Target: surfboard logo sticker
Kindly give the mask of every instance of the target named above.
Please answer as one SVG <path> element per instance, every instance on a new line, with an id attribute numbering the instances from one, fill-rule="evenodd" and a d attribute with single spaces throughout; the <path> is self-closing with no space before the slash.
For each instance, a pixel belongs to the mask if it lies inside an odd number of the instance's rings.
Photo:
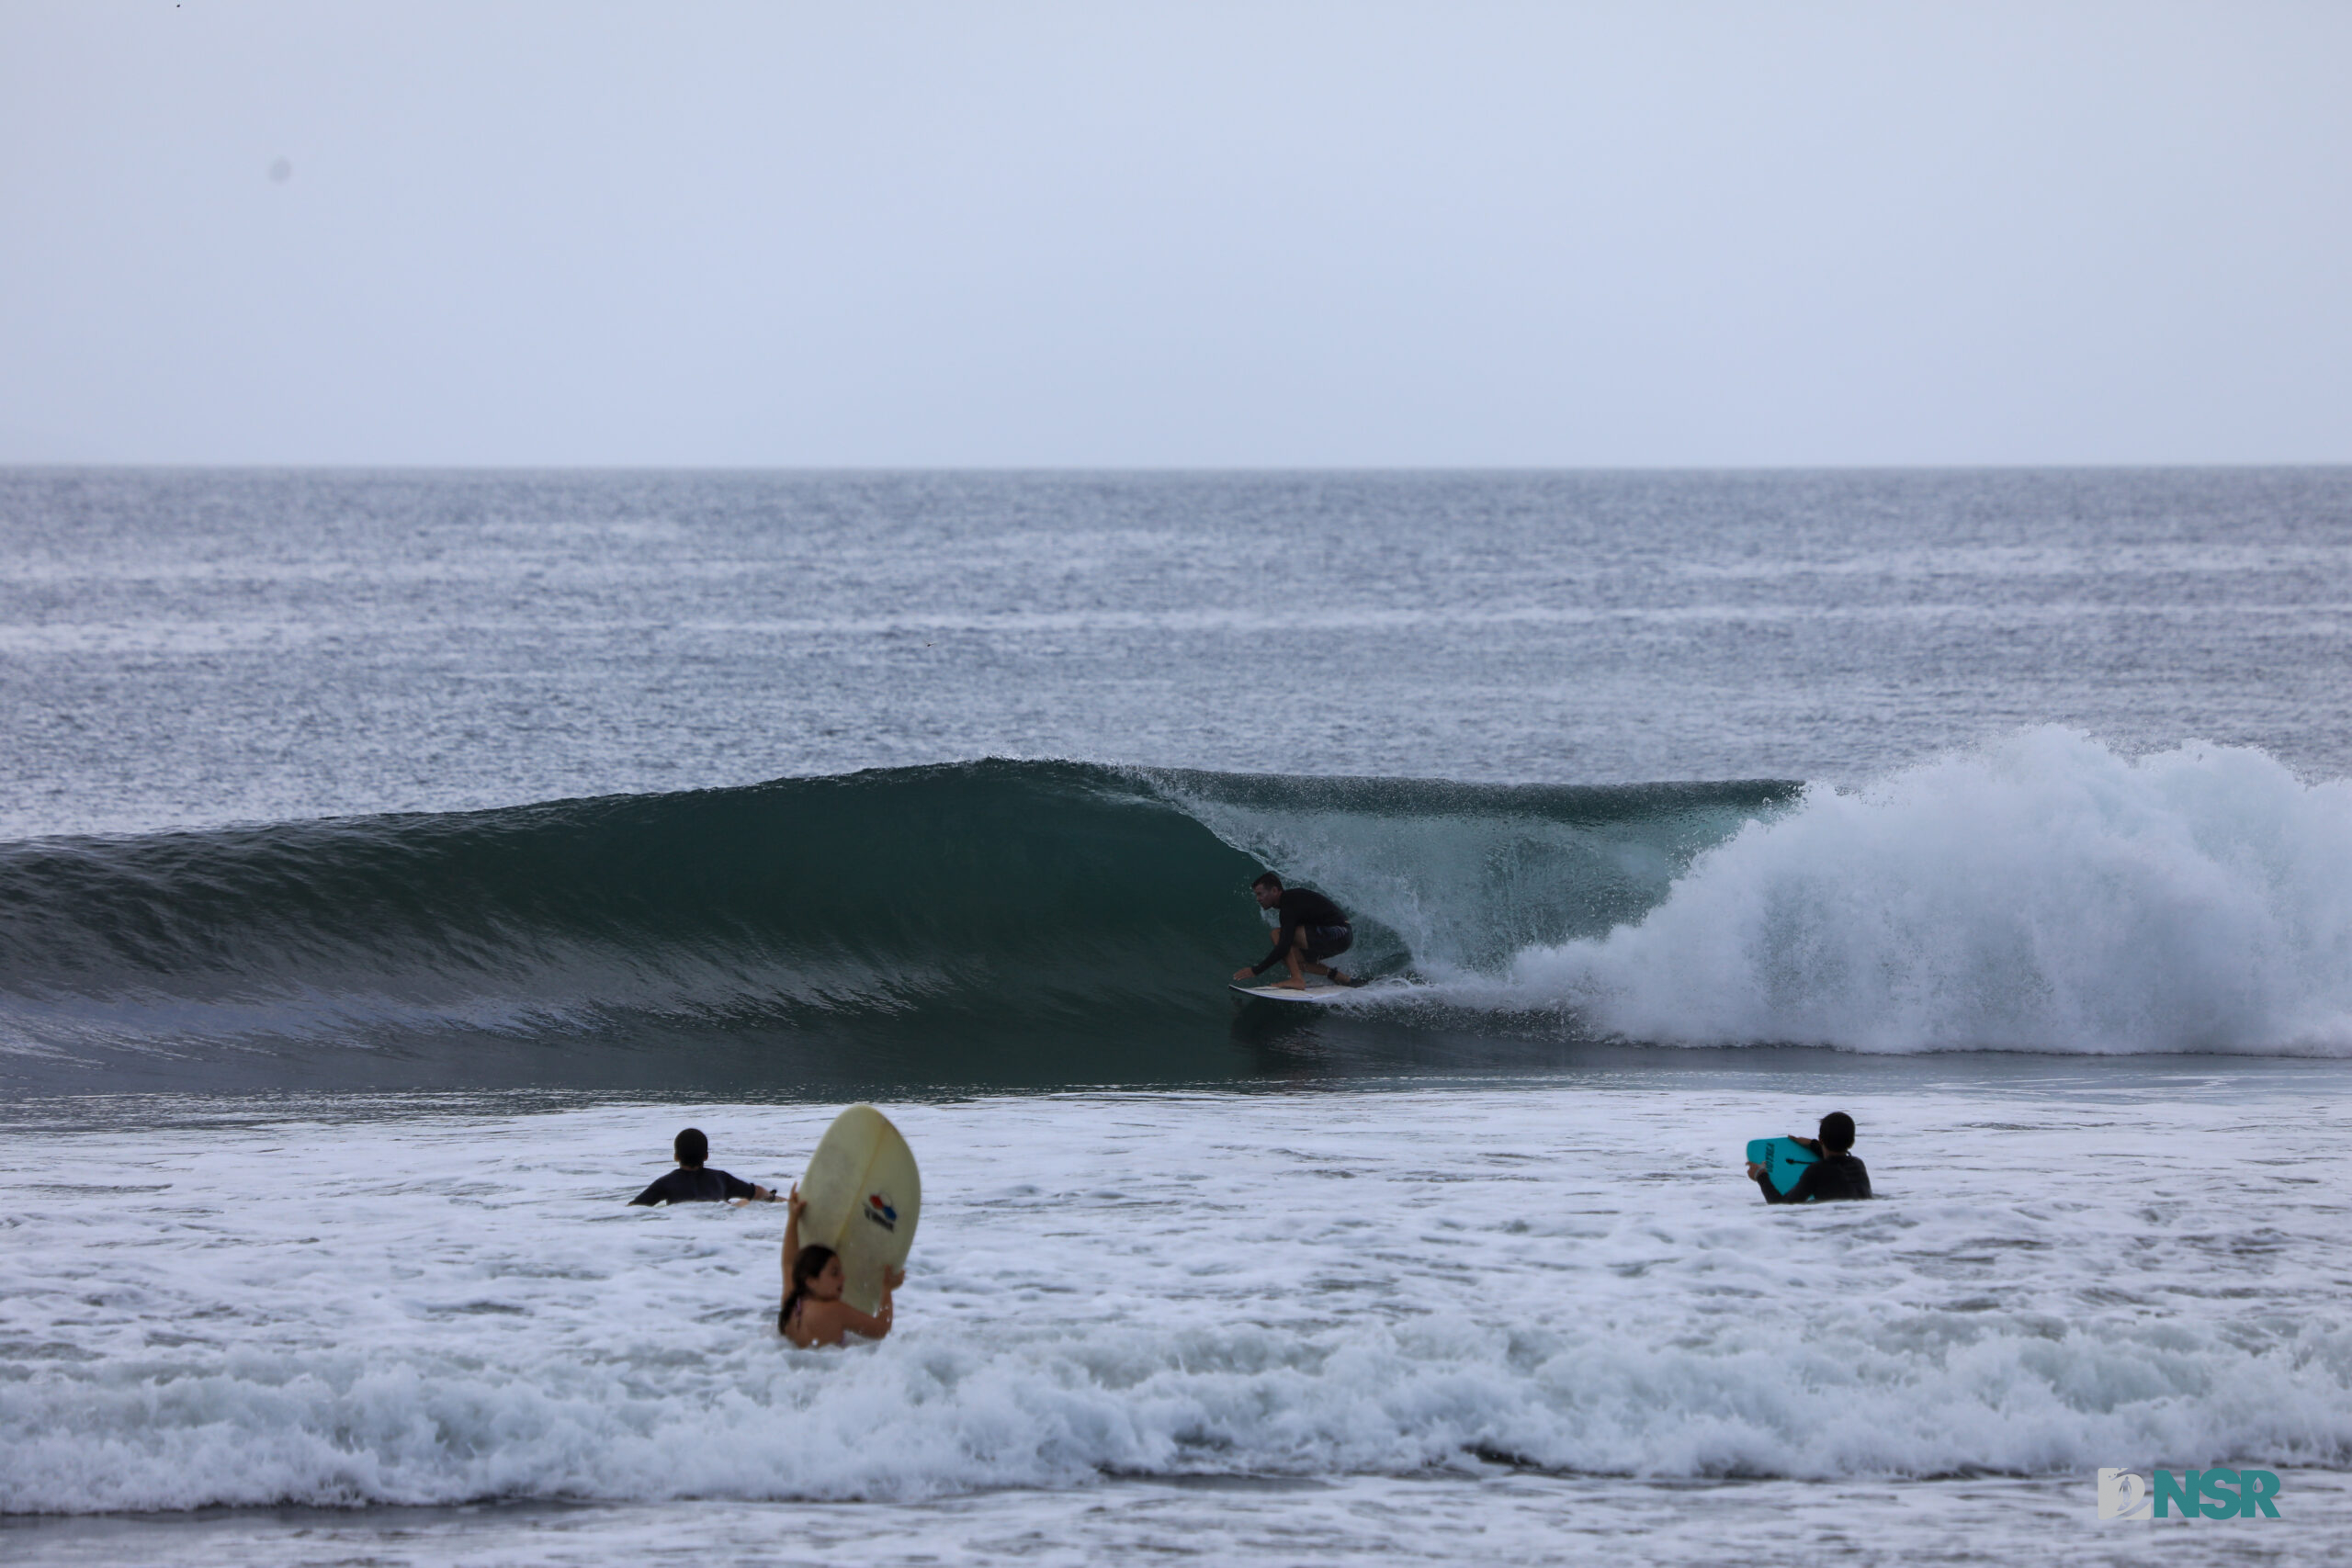
<path id="1" fill-rule="evenodd" d="M 870 1193 L 863 1212 L 867 1219 L 895 1234 L 897 1211 L 887 1193 Z"/>

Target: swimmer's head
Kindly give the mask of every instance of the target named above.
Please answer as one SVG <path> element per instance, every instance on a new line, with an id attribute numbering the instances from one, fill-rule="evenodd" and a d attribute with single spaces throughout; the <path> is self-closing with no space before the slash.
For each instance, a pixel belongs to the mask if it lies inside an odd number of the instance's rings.
<path id="1" fill-rule="evenodd" d="M 1818 1126 L 1818 1138 L 1826 1150 L 1832 1153 L 1845 1153 L 1850 1151 L 1856 1138 L 1856 1125 L 1851 1116 L 1841 1111 L 1828 1113 L 1822 1118 Z"/>
<path id="2" fill-rule="evenodd" d="M 817 1244 L 803 1247 L 795 1260 L 792 1271 L 792 1294 L 804 1294 L 818 1301 L 837 1301 L 841 1297 L 844 1278 L 839 1257 L 832 1248 Z"/>
<path id="3" fill-rule="evenodd" d="M 704 1165 L 708 1157 L 708 1143 L 706 1134 L 698 1129 L 689 1127 L 678 1134 L 673 1144 L 674 1157 L 681 1166 L 698 1168 Z"/>

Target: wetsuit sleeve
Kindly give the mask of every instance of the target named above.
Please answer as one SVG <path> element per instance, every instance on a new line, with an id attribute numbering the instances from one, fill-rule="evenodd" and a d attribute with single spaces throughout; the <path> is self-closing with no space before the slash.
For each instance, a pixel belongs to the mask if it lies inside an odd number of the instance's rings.
<path id="1" fill-rule="evenodd" d="M 1770 1180 L 1769 1174 L 1760 1174 L 1755 1179 L 1769 1204 L 1804 1203 L 1820 1195 L 1818 1178 L 1823 1168 L 1820 1162 L 1806 1166 L 1798 1179 L 1786 1193 L 1780 1191 Z"/>
<path id="2" fill-rule="evenodd" d="M 1285 889 L 1279 904 L 1281 925 L 1272 952 L 1265 960 L 1252 967 L 1252 974 L 1261 974 L 1281 963 L 1292 949 L 1300 926 L 1346 925 L 1348 921 L 1342 912 L 1329 899 L 1306 888 Z"/>
<path id="3" fill-rule="evenodd" d="M 1821 1196 L 1821 1177 L 1826 1162 L 1817 1162 L 1806 1167 L 1792 1188 L 1777 1201 L 1786 1203 L 1801 1204 Z M 1768 1201 L 1771 1200 L 1768 1188 Z"/>
<path id="4" fill-rule="evenodd" d="M 668 1196 L 664 1189 L 666 1178 L 657 1179 L 639 1194 L 630 1201 L 629 1206 L 654 1206 L 665 1201 Z"/>
<path id="5" fill-rule="evenodd" d="M 1289 914 L 1285 913 L 1270 953 L 1265 959 L 1250 968 L 1253 976 L 1261 975 L 1283 961 L 1293 946 L 1297 927 L 1296 922 Z"/>
<path id="6" fill-rule="evenodd" d="M 736 1178 L 729 1173 L 719 1172 L 724 1183 L 725 1199 L 752 1199 L 755 1194 L 755 1185 Z"/>
<path id="7" fill-rule="evenodd" d="M 1263 960 L 1250 967 L 1252 976 L 1260 976 L 1282 962 L 1294 944 L 1298 922 L 1294 896 L 1295 890 L 1285 890 L 1277 904 L 1280 924 L 1271 951 Z"/>

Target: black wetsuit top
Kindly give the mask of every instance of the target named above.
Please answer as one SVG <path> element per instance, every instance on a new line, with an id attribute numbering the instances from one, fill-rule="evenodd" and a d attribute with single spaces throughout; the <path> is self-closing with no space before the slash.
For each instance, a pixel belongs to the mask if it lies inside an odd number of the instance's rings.
<path id="1" fill-rule="evenodd" d="M 724 1171 L 681 1168 L 658 1179 L 630 1202 L 632 1206 L 694 1201 L 714 1201 L 754 1196 L 755 1187 Z"/>
<path id="2" fill-rule="evenodd" d="M 1323 895 L 1303 888 L 1284 888 L 1276 906 L 1281 923 L 1273 950 L 1265 960 L 1252 966 L 1251 974 L 1261 974 L 1284 961 L 1294 945 L 1297 930 L 1302 926 L 1309 928 L 1345 927 L 1351 923 L 1338 907 Z"/>
<path id="3" fill-rule="evenodd" d="M 1849 1153 L 1828 1155 L 1805 1169 L 1786 1195 L 1778 1191 L 1767 1175 L 1756 1179 L 1769 1203 L 1801 1203 L 1815 1198 L 1824 1201 L 1871 1198 L 1871 1190 L 1864 1163 Z"/>

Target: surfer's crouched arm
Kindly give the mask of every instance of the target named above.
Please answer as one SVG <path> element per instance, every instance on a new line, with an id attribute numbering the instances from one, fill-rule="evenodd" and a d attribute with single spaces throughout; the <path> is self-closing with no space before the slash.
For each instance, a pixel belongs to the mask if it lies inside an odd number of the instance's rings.
<path id="1" fill-rule="evenodd" d="M 1237 983 L 1245 983 L 1261 976 L 1265 971 L 1282 962 L 1287 952 L 1289 943 L 1295 940 L 1295 927 L 1282 926 L 1270 932 L 1272 940 L 1272 951 L 1264 961 L 1255 965 L 1245 965 L 1234 972 L 1232 978 Z"/>
<path id="2" fill-rule="evenodd" d="M 1295 948 L 1304 959 L 1306 950 L 1305 938 L 1298 923 L 1287 920 L 1271 932 L 1272 949 L 1267 957 L 1256 965 L 1247 965 L 1236 971 L 1233 976 L 1234 982 L 1240 983 L 1262 976 L 1265 972 L 1283 963 Z"/>

